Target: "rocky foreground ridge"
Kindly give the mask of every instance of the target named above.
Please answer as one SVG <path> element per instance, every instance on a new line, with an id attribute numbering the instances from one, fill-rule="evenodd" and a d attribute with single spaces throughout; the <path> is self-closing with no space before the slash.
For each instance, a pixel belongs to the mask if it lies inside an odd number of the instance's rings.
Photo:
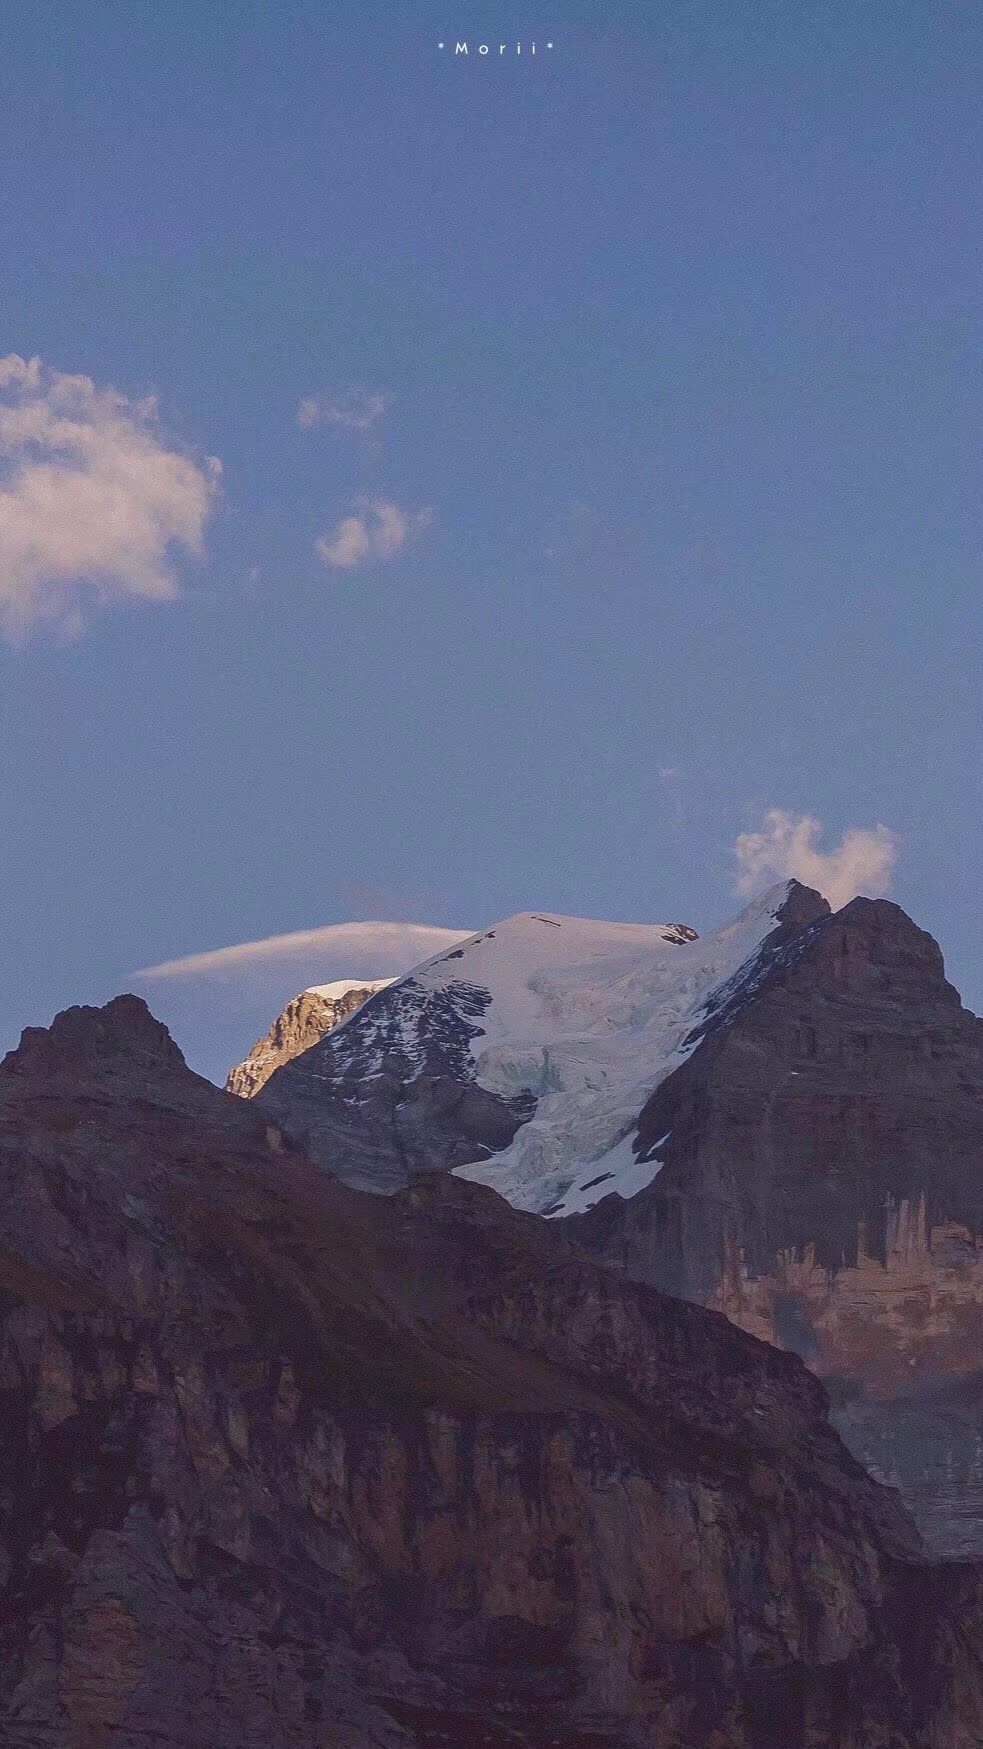
<path id="1" fill-rule="evenodd" d="M 0 1069 L 0 1741 L 14 1749 L 552 1749 L 961 1749 L 983 1742 L 983 1576 L 978 1568 L 929 1563 L 897 1497 L 868 1478 L 829 1426 L 824 1390 L 799 1361 L 699 1307 L 668 1298 L 590 1261 L 562 1229 L 513 1210 L 484 1188 L 434 1175 L 389 1199 L 359 1195 L 291 1149 L 263 1111 L 198 1079 L 140 1001 L 62 1014 L 49 1031 L 30 1030 Z"/>

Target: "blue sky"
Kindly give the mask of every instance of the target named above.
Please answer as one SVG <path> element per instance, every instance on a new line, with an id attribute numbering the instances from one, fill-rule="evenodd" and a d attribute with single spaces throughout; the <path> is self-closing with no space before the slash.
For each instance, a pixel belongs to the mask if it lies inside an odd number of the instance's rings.
<path id="1" fill-rule="evenodd" d="M 776 808 L 824 822 L 823 848 L 882 823 L 899 841 L 891 893 L 940 939 L 966 999 L 983 1004 L 977 887 L 981 856 L 980 191 L 983 21 L 966 5 L 588 4 L 225 4 L 13 4 L 0 20 L 0 354 L 45 361 L 31 407 L 50 419 L 64 374 L 92 379 L 78 417 L 108 455 L 153 477 L 155 538 L 142 521 L 97 602 L 83 554 L 124 539 L 105 517 L 75 558 L 87 498 L 67 519 L 66 547 L 19 524 L 6 586 L 19 605 L 0 649 L 0 783 L 3 799 L 0 1042 L 73 1000 L 104 1000 L 141 968 L 234 943 L 374 916 L 469 928 L 524 907 L 707 926 L 735 908 L 734 842 Z M 4 511 L 22 513 L 24 451 L 8 439 Z M 553 52 L 478 60 L 475 43 L 535 39 Z M 216 1073 L 203 1012 L 179 1041 Z M 55 622 L 38 611 L 46 564 L 58 569 Z M 187 470 L 165 500 L 160 478 L 170 456 Z M 183 517 L 192 540 L 150 552 Z M 464 38 L 468 61 L 435 47 Z"/>

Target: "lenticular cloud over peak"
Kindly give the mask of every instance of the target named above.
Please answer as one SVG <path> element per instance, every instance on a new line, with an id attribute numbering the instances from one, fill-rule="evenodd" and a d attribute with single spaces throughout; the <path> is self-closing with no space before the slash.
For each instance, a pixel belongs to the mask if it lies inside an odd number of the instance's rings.
<path id="1" fill-rule="evenodd" d="M 190 955 L 133 973 L 137 979 L 156 982 L 191 981 L 200 978 L 227 980 L 248 976 L 264 978 L 272 972 L 318 970 L 327 961 L 334 962 L 339 956 L 347 961 L 356 960 L 359 964 L 348 968 L 361 975 L 374 975 L 372 968 L 381 961 L 399 961 L 402 971 L 466 938 L 470 932 L 415 923 L 360 921 L 331 925 L 256 940 Z"/>
<path id="2" fill-rule="evenodd" d="M 406 922 L 355 921 L 288 933 L 188 955 L 131 973 L 130 982 L 168 1026 L 194 1067 L 218 1082 L 264 1031 L 284 1003 L 304 989 L 342 979 L 367 981 L 401 976 L 423 962 L 469 938 L 471 931 Z"/>
<path id="3" fill-rule="evenodd" d="M 825 853 L 816 847 L 824 826 L 818 818 L 777 808 L 767 811 L 758 831 L 739 834 L 733 849 L 738 865 L 736 886 L 739 893 L 750 897 L 771 882 L 792 878 L 821 891 L 835 911 L 861 893 L 878 898 L 888 893 L 900 845 L 896 835 L 880 823 L 871 828 L 848 827 L 836 849 Z"/>
<path id="4" fill-rule="evenodd" d="M 62 373 L 34 359 L 11 354 L 0 359 L 0 628 L 14 642 L 44 622 L 71 634 L 80 631 L 90 605 L 116 599 L 168 600 L 178 593 L 173 548 L 201 555 L 205 525 L 216 495 L 221 466 L 215 457 L 196 462 L 166 439 L 160 427 L 156 397 L 132 399 L 111 387 L 99 387 L 87 376 Z"/>

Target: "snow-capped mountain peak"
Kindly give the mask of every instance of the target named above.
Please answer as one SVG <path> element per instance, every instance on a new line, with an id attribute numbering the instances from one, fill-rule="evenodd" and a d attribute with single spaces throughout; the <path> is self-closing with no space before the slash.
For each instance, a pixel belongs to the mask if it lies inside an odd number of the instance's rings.
<path id="1" fill-rule="evenodd" d="M 327 1001 L 338 1001 L 356 989 L 373 994 L 397 980 L 393 978 L 376 979 L 352 978 L 343 978 L 324 984 L 307 986 L 302 994 L 319 997 Z"/>
<path id="2" fill-rule="evenodd" d="M 620 926 L 625 935 L 607 936 L 620 927 L 569 920 L 579 931 L 575 951 L 563 965 L 555 951 L 552 966 L 523 967 L 521 1005 L 511 992 L 498 1005 L 498 1018 L 473 1045 L 478 1082 L 503 1093 L 525 1087 L 540 1094 L 534 1115 L 499 1154 L 457 1167 L 460 1176 L 491 1185 L 518 1207 L 549 1215 L 581 1213 L 611 1191 L 629 1197 L 645 1187 L 661 1168 L 658 1143 L 642 1158 L 633 1148 L 638 1114 L 648 1097 L 743 992 L 749 993 L 770 957 L 765 950 L 800 888 L 786 881 L 757 898 L 735 919 L 705 938 L 678 927 Z M 596 960 L 583 950 L 596 947 Z"/>
<path id="3" fill-rule="evenodd" d="M 633 1145 L 639 1113 L 647 1098 L 711 1026 L 725 1024 L 728 1013 L 812 917 L 826 912 L 825 902 L 794 883 L 782 883 L 749 905 L 732 923 L 702 939 L 687 925 L 616 923 L 543 912 L 519 913 L 433 957 L 404 978 L 381 990 L 309 1051 L 277 1071 L 259 1096 L 274 1116 L 337 1173 L 367 1189 L 392 1190 L 426 1169 L 449 1168 L 491 1185 L 520 1208 L 556 1215 L 581 1212 L 610 1191 L 634 1195 L 659 1171 L 658 1147 L 641 1160 Z"/>

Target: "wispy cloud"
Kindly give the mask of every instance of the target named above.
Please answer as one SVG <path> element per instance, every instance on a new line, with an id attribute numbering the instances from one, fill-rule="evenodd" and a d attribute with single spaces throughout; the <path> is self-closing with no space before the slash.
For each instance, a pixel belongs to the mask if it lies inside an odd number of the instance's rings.
<path id="1" fill-rule="evenodd" d="M 170 552 L 175 545 L 200 555 L 205 525 L 216 495 L 221 466 L 215 457 L 199 464 L 167 441 L 161 432 L 155 396 L 135 401 L 109 387 L 100 388 L 87 376 L 69 375 L 12 354 L 0 359 L 0 625 L 12 641 L 45 621 L 72 635 L 81 629 L 88 607 L 117 598 L 168 600 L 179 592 Z"/>
<path id="2" fill-rule="evenodd" d="M 336 924 L 192 954 L 132 973 L 129 986 L 144 996 L 153 1010 L 167 1025 L 195 1068 L 221 1083 L 229 1069 L 266 1030 L 287 1001 L 305 987 L 350 977 L 369 980 L 400 976 L 431 956 L 448 950 L 473 932 L 415 923 L 365 921 Z"/>
<path id="3" fill-rule="evenodd" d="M 738 865 L 736 883 L 739 893 L 749 896 L 773 880 L 792 878 L 821 891 L 835 911 L 862 892 L 869 897 L 880 897 L 888 892 L 899 849 L 899 839 L 880 823 L 871 828 L 848 827 L 837 847 L 825 853 L 816 847 L 824 826 L 817 818 L 776 808 L 767 812 L 758 831 L 739 834 L 733 849 Z"/>
<path id="4" fill-rule="evenodd" d="M 671 823 L 674 830 L 678 831 L 684 823 L 685 813 L 684 799 L 686 794 L 686 789 L 681 768 L 674 766 L 663 766 L 658 769 L 658 776 L 666 805 L 670 813 Z"/>
<path id="5" fill-rule="evenodd" d="M 416 923 L 367 921 L 337 924 L 270 937 L 189 955 L 140 970 L 132 975 L 138 980 L 159 981 L 236 978 L 249 973 L 285 973 L 324 982 L 335 976 L 380 976 L 402 972 L 468 936 L 469 932 Z"/>
<path id="6" fill-rule="evenodd" d="M 392 396 L 387 392 L 353 388 L 337 396 L 320 394 L 305 396 L 300 400 L 296 415 L 297 424 L 307 431 L 323 424 L 333 425 L 360 435 L 370 432 L 384 420 L 392 403 Z"/>
<path id="7" fill-rule="evenodd" d="M 332 532 L 319 538 L 315 544 L 316 552 L 324 564 L 332 568 L 352 569 L 373 561 L 384 561 L 395 557 L 412 537 L 433 522 L 433 512 L 426 508 L 410 514 L 393 502 L 379 499 L 360 498 L 355 501 L 352 514 L 340 520 Z"/>

